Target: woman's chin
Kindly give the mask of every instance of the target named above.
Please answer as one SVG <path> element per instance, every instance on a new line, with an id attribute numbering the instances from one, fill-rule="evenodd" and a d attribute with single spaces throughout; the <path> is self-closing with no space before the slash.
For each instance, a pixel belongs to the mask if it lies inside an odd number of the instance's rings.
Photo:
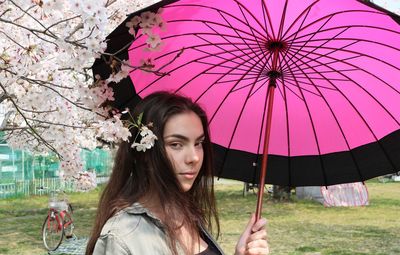
<path id="1" fill-rule="evenodd" d="M 181 183 L 181 187 L 184 192 L 186 192 L 190 190 L 192 188 L 193 184 L 194 183 Z"/>

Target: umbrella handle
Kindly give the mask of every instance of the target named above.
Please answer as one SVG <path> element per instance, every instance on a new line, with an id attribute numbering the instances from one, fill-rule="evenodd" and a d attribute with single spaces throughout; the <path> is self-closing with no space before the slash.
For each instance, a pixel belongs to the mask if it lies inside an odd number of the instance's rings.
<path id="1" fill-rule="evenodd" d="M 265 171 L 262 171 L 262 173 L 264 176 L 261 178 L 260 176 L 260 184 L 258 190 L 257 199 L 257 203 L 256 212 L 255 217 L 256 215 L 256 221 L 260 219 L 261 218 L 262 206 L 263 197 L 264 191 L 265 179 Z M 263 179 L 263 180 L 261 183 L 261 179 Z M 262 183 L 262 186 L 261 184 Z"/>
<path id="2" fill-rule="evenodd" d="M 264 147 L 262 162 L 260 177 L 259 182 L 259 186 L 257 198 L 256 217 L 256 221 L 260 219 L 261 218 L 262 206 L 264 190 L 265 181 L 267 165 L 268 155 L 268 148 L 270 135 L 271 125 L 272 113 L 274 97 L 274 92 L 276 84 L 276 78 L 271 77 L 267 97 L 269 97 L 267 113 L 267 119 L 265 132 Z"/>

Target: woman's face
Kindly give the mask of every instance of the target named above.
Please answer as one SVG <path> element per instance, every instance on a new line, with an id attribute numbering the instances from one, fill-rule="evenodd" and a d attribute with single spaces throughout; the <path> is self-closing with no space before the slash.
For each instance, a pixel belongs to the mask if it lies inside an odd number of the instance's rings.
<path id="1" fill-rule="evenodd" d="M 163 137 L 165 145 L 166 152 L 169 159 L 173 165 L 176 177 L 184 191 L 190 190 L 202 166 L 204 154 L 202 145 L 204 140 L 204 130 L 200 118 L 193 112 L 184 112 L 170 117 L 165 124 Z"/>

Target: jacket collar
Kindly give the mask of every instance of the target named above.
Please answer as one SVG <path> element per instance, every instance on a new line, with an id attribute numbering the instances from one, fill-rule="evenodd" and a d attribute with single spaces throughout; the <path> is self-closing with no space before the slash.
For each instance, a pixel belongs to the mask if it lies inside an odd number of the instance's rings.
<path id="1" fill-rule="evenodd" d="M 130 206 L 124 209 L 123 210 L 129 214 L 140 215 L 145 215 L 151 219 L 156 225 L 157 226 L 161 228 L 164 228 L 164 226 L 160 219 L 154 215 L 151 211 L 144 207 L 141 203 L 137 202 L 135 202 Z"/>
<path id="2" fill-rule="evenodd" d="M 145 215 L 153 221 L 156 226 L 163 230 L 164 230 L 164 226 L 160 219 L 156 217 L 153 213 L 138 202 L 136 202 L 123 210 L 129 214 L 138 215 Z M 224 254 L 222 250 L 217 243 L 204 227 L 200 225 L 200 229 L 209 240 L 213 243 L 215 247 L 219 250 L 220 254 Z"/>

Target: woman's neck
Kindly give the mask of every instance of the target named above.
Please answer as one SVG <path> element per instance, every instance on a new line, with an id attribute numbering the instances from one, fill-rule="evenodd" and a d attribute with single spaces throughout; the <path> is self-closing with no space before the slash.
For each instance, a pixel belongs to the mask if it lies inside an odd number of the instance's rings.
<path id="1" fill-rule="evenodd" d="M 196 227 L 187 225 L 182 221 L 184 218 L 181 211 L 177 208 L 172 208 L 168 205 L 165 206 L 168 207 L 164 209 L 158 196 L 149 193 L 138 200 L 139 203 L 153 214 L 164 223 L 168 221 L 173 224 L 167 224 L 171 226 L 175 226 L 175 231 L 176 237 L 179 241 L 179 243 L 185 247 L 186 251 L 192 254 L 196 254 L 202 251 L 207 248 L 207 244 L 200 237 Z M 168 215 L 165 213 L 168 212 Z"/>

